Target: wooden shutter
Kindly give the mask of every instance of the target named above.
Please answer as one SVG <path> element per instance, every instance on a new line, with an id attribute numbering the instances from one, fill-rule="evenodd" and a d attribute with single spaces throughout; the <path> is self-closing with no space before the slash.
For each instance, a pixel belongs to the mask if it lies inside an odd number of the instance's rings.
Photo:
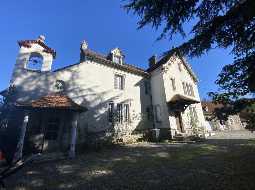
<path id="1" fill-rule="evenodd" d="M 157 122 L 161 122 L 161 109 L 160 105 L 156 105 L 156 110 L 155 108 L 156 112 L 156 120 Z"/>
<path id="2" fill-rule="evenodd" d="M 117 89 L 118 87 L 118 76 L 116 75 L 114 75 L 114 89 Z"/>
<path id="3" fill-rule="evenodd" d="M 125 88 L 125 77 L 123 76 L 121 76 L 121 89 L 124 90 Z"/>

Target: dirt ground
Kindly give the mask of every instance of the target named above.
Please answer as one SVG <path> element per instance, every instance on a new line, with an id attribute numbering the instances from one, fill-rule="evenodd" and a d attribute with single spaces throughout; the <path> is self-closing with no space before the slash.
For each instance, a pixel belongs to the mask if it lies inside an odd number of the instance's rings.
<path id="1" fill-rule="evenodd" d="M 179 144 L 165 143 L 144 143 L 106 148 L 96 152 L 90 151 L 79 156 L 73 160 L 66 160 L 51 162 L 40 164 L 34 164 L 27 166 L 11 177 L 6 181 L 7 189 L 20 189 L 24 190 L 33 189 L 53 190 L 60 189 L 98 189 L 102 190 L 119 189 L 131 189 L 146 190 L 150 189 L 189 190 L 218 190 L 222 189 L 227 190 L 251 190 L 255 189 L 255 135 L 248 131 L 238 131 L 236 132 L 223 132 L 219 133 L 202 143 Z"/>

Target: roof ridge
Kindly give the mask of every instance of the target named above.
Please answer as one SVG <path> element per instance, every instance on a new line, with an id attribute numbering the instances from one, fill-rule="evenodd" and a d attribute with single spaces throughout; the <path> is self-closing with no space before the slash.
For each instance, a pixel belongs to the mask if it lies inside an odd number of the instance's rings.
<path id="1" fill-rule="evenodd" d="M 37 39 L 38 40 L 22 40 L 18 41 L 18 43 L 20 47 L 23 46 L 29 48 L 31 47 L 31 44 L 36 43 L 40 45 L 40 46 L 44 48 L 44 52 L 52 54 L 55 59 L 56 57 L 56 51 L 48 46 L 43 42 L 42 41 Z"/>
<path id="2" fill-rule="evenodd" d="M 102 57 L 103 58 L 105 58 L 107 60 L 112 62 L 112 61 L 108 59 L 108 55 L 107 55 L 100 53 L 94 51 L 90 49 L 85 50 L 83 51 L 87 51 L 95 54 Z M 141 70 L 146 71 L 146 70 L 140 67 L 136 66 L 132 64 L 129 64 L 125 62 L 121 65 L 126 65 L 134 67 Z"/>

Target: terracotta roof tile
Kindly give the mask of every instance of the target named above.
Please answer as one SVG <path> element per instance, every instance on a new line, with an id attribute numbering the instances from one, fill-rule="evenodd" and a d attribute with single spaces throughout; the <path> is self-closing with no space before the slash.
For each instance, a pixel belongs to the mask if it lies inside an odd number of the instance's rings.
<path id="1" fill-rule="evenodd" d="M 53 94 L 55 95 L 50 95 L 44 96 L 40 98 L 29 103 L 20 103 L 20 102 L 16 104 L 18 107 L 27 107 L 37 109 L 35 108 L 41 109 L 45 108 L 56 109 L 62 109 L 80 111 L 86 111 L 86 108 L 83 107 L 74 102 L 72 99 L 65 95 L 57 94 Z"/>
<path id="2" fill-rule="evenodd" d="M 134 65 L 126 64 L 127 63 L 121 64 L 117 64 L 112 62 L 108 57 L 101 54 L 95 52 L 91 50 L 87 49 L 88 50 L 84 50 L 83 52 L 85 56 L 90 58 L 94 58 L 101 62 L 101 63 L 108 64 L 106 65 L 111 66 L 117 68 L 121 70 L 124 70 L 137 73 L 137 74 L 146 75 L 146 76 L 150 74 L 149 73 L 143 69 L 135 66 Z"/>
<path id="3" fill-rule="evenodd" d="M 18 41 L 19 46 L 21 47 L 21 46 L 29 48 L 31 47 L 31 44 L 38 44 L 42 47 L 44 48 L 44 52 L 52 54 L 55 59 L 56 57 L 56 51 L 53 49 L 49 47 L 43 42 L 40 40 L 20 40 L 22 41 Z"/>
<path id="4" fill-rule="evenodd" d="M 202 101 L 204 102 L 201 102 L 203 110 L 208 113 L 212 113 L 215 112 L 216 109 L 219 109 L 224 107 L 224 105 L 222 104 L 216 103 L 218 104 L 216 104 L 212 102 L 208 102 Z"/>
<path id="5" fill-rule="evenodd" d="M 180 55 L 180 54 L 177 50 L 173 49 L 174 50 L 170 50 L 167 54 L 168 55 L 163 56 L 156 64 L 151 67 L 147 69 L 147 72 L 151 72 L 153 71 L 162 65 L 168 62 L 168 61 L 172 56 L 177 55 L 181 60 L 183 64 L 192 77 L 197 83 L 198 79 L 194 72 L 193 72 L 191 67 L 187 62 L 184 57 Z"/>

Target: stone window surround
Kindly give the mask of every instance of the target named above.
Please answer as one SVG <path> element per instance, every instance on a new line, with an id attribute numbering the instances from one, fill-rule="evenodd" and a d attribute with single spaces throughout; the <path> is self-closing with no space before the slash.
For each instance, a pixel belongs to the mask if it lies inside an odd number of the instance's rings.
<path id="1" fill-rule="evenodd" d="M 158 103 L 156 106 L 155 104 L 155 119 L 157 123 L 161 123 L 162 121 L 161 111 L 161 107 Z"/>
<path id="2" fill-rule="evenodd" d="M 117 90 L 125 90 L 125 86 L 126 76 L 123 74 L 116 72 L 114 74 L 114 89 Z M 118 84 L 117 77 L 121 78 L 120 79 L 120 83 L 122 84 Z"/>
<path id="3" fill-rule="evenodd" d="M 114 119 L 114 115 L 117 114 L 117 123 L 129 122 L 130 120 L 130 104 L 128 103 L 115 103 L 111 101 L 111 102 L 108 103 L 108 121 L 111 122 L 115 122 Z"/>
<path id="4" fill-rule="evenodd" d="M 189 83 L 185 82 L 182 82 L 183 89 L 184 95 L 192 96 L 195 97 L 193 85 Z"/>
<path id="5" fill-rule="evenodd" d="M 44 59 L 41 53 L 37 52 L 31 52 L 29 55 L 28 59 L 26 61 L 25 68 L 26 70 L 37 71 L 41 71 L 44 63 Z M 34 63 L 29 62 L 32 61 L 33 61 L 32 59 L 34 58 L 40 58 L 39 62 L 40 60 L 40 62 L 34 64 L 37 64 L 41 64 L 38 66 L 40 67 L 35 69 L 31 68 L 31 64 L 32 64 Z M 34 60 L 34 62 L 35 61 L 37 60 Z"/>
<path id="6" fill-rule="evenodd" d="M 176 83 L 175 78 L 172 78 L 171 76 L 170 81 L 171 79 L 172 90 L 175 91 L 176 89 Z"/>

